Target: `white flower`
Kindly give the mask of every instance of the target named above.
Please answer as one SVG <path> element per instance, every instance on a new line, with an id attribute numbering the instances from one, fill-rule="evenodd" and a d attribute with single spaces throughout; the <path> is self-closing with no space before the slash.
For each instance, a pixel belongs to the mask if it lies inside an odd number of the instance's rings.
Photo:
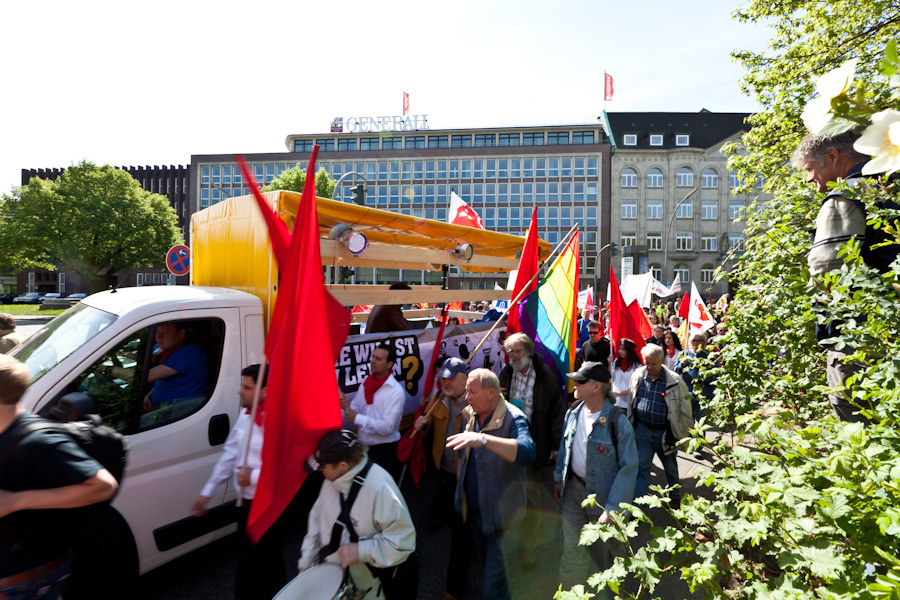
<path id="1" fill-rule="evenodd" d="M 851 86 L 858 60 L 853 59 L 844 63 L 840 67 L 822 75 L 817 81 L 815 86 L 819 96 L 807 104 L 801 116 L 804 123 L 810 132 L 818 134 L 822 129 L 832 118 L 831 100 L 848 92 Z"/>
<path id="2" fill-rule="evenodd" d="M 874 157 L 862 169 L 863 175 L 889 174 L 900 169 L 900 111 L 894 110 L 886 110 L 872 115 L 871 119 L 872 123 L 854 144 L 854 149 L 859 152 Z"/>

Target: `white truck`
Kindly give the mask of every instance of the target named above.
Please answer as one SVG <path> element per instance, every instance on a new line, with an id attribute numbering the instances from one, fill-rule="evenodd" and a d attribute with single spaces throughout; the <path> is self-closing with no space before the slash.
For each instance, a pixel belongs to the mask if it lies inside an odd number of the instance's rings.
<path id="1" fill-rule="evenodd" d="M 46 416 L 66 397 L 66 412 L 98 413 L 104 422 L 126 435 L 131 445 L 125 477 L 113 505 L 126 519 L 131 538 L 116 541 L 137 550 L 141 574 L 234 531 L 234 503 L 238 493 L 229 482 L 209 503 L 210 509 L 204 517 L 192 518 L 189 509 L 211 471 L 239 411 L 238 392 L 242 367 L 262 361 L 265 330 L 278 281 L 262 220 L 251 197 L 234 198 L 196 214 L 192 221 L 192 285 L 125 288 L 91 295 L 54 320 L 11 353 L 29 367 L 34 381 L 22 400 L 24 408 Z M 361 256 L 354 256 L 336 241 L 321 238 L 323 266 L 349 265 L 440 270 L 446 264 L 496 271 L 517 268 L 516 253 L 525 241 L 521 238 L 440 223 L 319 199 L 319 221 L 324 233 L 342 218 L 370 237 L 370 247 Z M 203 397 L 146 411 L 143 400 L 153 386 L 146 378 L 153 361 L 155 330 L 161 323 L 184 323 L 189 340 L 202 348 L 208 357 L 207 392 Z M 332 293 L 343 305 L 506 300 L 510 292 L 489 290 L 449 290 L 436 286 L 414 286 L 413 291 L 389 291 L 386 286 L 331 286 Z M 300 195 L 275 191 L 267 198 L 289 224 Z M 473 243 L 477 254 L 469 262 L 456 257 L 451 249 L 462 243 Z M 550 245 L 542 243 L 542 253 L 549 252 Z"/>

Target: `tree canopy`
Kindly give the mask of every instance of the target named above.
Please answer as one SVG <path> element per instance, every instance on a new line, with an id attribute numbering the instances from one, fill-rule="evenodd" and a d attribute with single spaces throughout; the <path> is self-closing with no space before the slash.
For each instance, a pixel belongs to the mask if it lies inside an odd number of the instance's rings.
<path id="1" fill-rule="evenodd" d="M 279 176 L 274 179 L 267 185 L 261 189 L 265 192 L 280 190 L 287 190 L 302 193 L 306 177 L 306 171 L 299 165 L 286 170 Z M 331 199 L 336 183 L 324 168 L 320 168 L 315 176 L 316 196 Z"/>
<path id="2" fill-rule="evenodd" d="M 67 270 L 84 276 L 93 292 L 105 287 L 109 277 L 120 271 L 130 271 L 164 263 L 165 252 L 173 245 L 183 241 L 175 213 L 165 196 L 147 192 L 126 172 L 107 165 L 97 166 L 88 161 L 70 167 L 55 181 L 33 178 L 25 186 L 17 187 L 0 198 L 0 244 L 5 250 L 0 260 L 7 266 L 19 270 L 30 267 Z"/>

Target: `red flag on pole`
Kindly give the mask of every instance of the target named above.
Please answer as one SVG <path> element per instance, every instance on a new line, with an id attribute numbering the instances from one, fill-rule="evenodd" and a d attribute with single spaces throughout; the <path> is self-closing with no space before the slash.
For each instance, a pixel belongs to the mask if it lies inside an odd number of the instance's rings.
<path id="1" fill-rule="evenodd" d="M 537 288 L 538 281 L 530 281 L 538 270 L 539 258 L 537 223 L 537 207 L 534 206 L 531 221 L 521 257 L 511 298 L 515 299 L 526 285 L 529 284 L 526 292 L 522 294 L 521 301 L 525 301 L 528 295 Z M 518 307 L 511 307 L 507 316 L 507 336 L 520 331 Z"/>
<path id="2" fill-rule="evenodd" d="M 628 308 L 628 309 L 636 329 L 642 339 L 646 339 L 652 336 L 652 329 L 651 325 L 638 301 L 634 299 Z"/>
<path id="3" fill-rule="evenodd" d="M 350 326 L 350 313 L 336 302 L 325 288 L 322 276 L 314 177 L 307 177 L 292 235 L 266 204 L 246 164 L 238 156 L 245 178 L 249 181 L 268 225 L 281 278 L 275 306 L 267 335 L 265 351 L 270 365 L 261 473 L 246 530 L 253 543 L 257 542 L 293 499 L 306 477 L 303 463 L 314 450 L 324 432 L 340 428 L 342 422 L 333 359 L 340 350 Z M 318 149 L 315 145 L 306 173 L 313 173 Z"/>
<path id="4" fill-rule="evenodd" d="M 477 213 L 463 200 L 454 192 L 451 191 L 450 202 L 450 207 L 448 215 L 448 223 L 481 229 L 485 229 L 482 221 Z"/>
<path id="5" fill-rule="evenodd" d="M 685 294 L 679 306 L 679 310 L 678 314 L 682 321 L 686 321 L 688 319 L 690 307 L 690 301 L 689 292 L 685 292 Z"/>
<path id="6" fill-rule="evenodd" d="M 613 96 L 613 78 L 609 73 L 604 73 L 605 85 L 605 101 L 611 101 Z"/>
<path id="7" fill-rule="evenodd" d="M 610 306 L 609 311 L 612 348 L 618 348 L 621 339 L 626 338 L 630 339 L 635 343 L 637 353 L 645 345 L 644 338 L 635 322 L 630 310 L 626 306 L 620 289 L 611 266 L 610 269 Z"/>
<path id="8" fill-rule="evenodd" d="M 409 110 L 409 94 L 405 92 L 403 92 L 403 113 L 402 113 L 404 116 L 408 114 Z"/>

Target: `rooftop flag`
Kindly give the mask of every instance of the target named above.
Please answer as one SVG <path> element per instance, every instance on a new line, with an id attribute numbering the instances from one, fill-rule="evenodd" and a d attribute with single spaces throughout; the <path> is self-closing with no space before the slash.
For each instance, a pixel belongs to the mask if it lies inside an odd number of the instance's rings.
<path id="1" fill-rule="evenodd" d="M 552 265 L 548 274 L 535 291 L 531 292 L 520 306 L 519 323 L 522 331 L 535 341 L 535 352 L 541 355 L 545 363 L 554 373 L 563 393 L 567 388 L 567 373 L 574 371 L 575 350 L 578 336 L 576 303 L 577 299 L 579 264 L 579 234 L 576 230 L 563 251 Z"/>
<path id="2" fill-rule="evenodd" d="M 604 84 L 605 82 L 604 99 L 606 101 L 611 101 L 613 97 L 613 78 L 609 73 L 604 73 Z"/>
<path id="3" fill-rule="evenodd" d="M 478 214 L 463 200 L 455 193 L 455 192 L 451 192 L 450 205 L 450 209 L 448 215 L 448 223 L 476 228 L 484 230 L 485 228 Z"/>
<path id="4" fill-rule="evenodd" d="M 409 94 L 405 92 L 403 92 L 403 111 L 402 113 L 404 116 L 408 114 L 409 110 Z"/>

